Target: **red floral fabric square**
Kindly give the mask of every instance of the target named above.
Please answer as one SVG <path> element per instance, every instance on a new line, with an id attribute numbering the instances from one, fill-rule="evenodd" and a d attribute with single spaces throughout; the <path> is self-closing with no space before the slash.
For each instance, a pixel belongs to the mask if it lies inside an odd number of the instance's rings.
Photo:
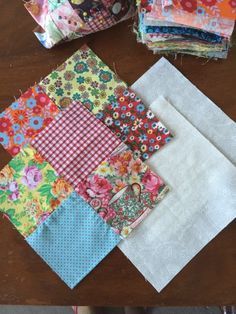
<path id="1" fill-rule="evenodd" d="M 142 160 L 146 160 L 154 153 L 171 140 L 173 136 L 160 120 L 155 116 L 151 110 L 147 109 L 140 98 L 130 89 L 126 89 L 119 97 L 96 115 L 98 119 L 102 121 L 124 142 L 134 151 L 135 155 Z"/>
<path id="2" fill-rule="evenodd" d="M 19 153 L 20 149 L 31 141 L 38 133 L 42 131 L 45 126 L 49 125 L 54 118 L 58 115 L 60 111 L 57 107 L 44 92 L 41 87 L 37 86 L 29 88 L 26 92 L 22 94 L 20 98 L 14 102 L 4 111 L 0 115 L 0 144 L 13 156 Z"/>

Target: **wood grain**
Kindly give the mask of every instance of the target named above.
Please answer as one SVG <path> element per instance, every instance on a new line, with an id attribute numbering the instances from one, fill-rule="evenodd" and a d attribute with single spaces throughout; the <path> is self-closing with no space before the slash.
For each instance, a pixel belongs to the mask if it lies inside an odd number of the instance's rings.
<path id="1" fill-rule="evenodd" d="M 157 293 L 120 251 L 116 249 L 100 264 L 72 291 L 66 286 L 32 250 L 8 221 L 0 217 L 0 304 L 26 304 L 36 305 L 40 304 L 55 305 L 95 305 L 99 306 L 140 305 L 150 306 L 155 305 L 223 305 L 236 303 L 236 293 L 235 242 L 236 236 L 235 223 L 231 224 L 218 236 L 201 251 L 161 293 Z M 154 55 L 141 44 L 137 44 L 135 36 L 132 32 L 132 19 L 110 29 L 57 47 L 51 50 L 47 50 L 40 45 L 31 31 L 36 25 L 19 0 L 4 1 L 0 0 L 1 15 L 0 22 L 1 35 L 0 46 L 0 111 L 7 107 L 14 99 L 20 96 L 20 90 L 24 91 L 35 82 L 46 75 L 78 49 L 83 43 L 87 43 L 100 57 L 128 83 L 131 84 L 161 57 Z M 231 49 L 228 60 L 217 61 L 201 59 L 189 56 L 167 59 L 173 64 L 204 93 L 217 104 L 227 115 L 236 120 L 236 46 Z M 10 160 L 10 156 L 0 147 L 0 169 Z"/>

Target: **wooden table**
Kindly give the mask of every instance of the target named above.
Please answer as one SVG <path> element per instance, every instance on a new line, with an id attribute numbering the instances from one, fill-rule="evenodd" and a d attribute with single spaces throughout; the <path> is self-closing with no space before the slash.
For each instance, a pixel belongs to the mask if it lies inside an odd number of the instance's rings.
<path id="1" fill-rule="evenodd" d="M 101 263 L 72 291 L 67 287 L 33 251 L 7 220 L 0 217 L 0 304 L 11 304 L 86 305 L 169 305 L 219 305 L 236 303 L 236 292 L 235 241 L 236 237 L 235 222 L 230 225 L 189 263 L 181 272 L 161 293 L 157 293 L 125 256 L 117 248 Z M 141 44 L 137 44 L 135 35 L 132 31 L 132 21 L 130 20 L 105 31 L 62 45 L 51 50 L 47 50 L 40 45 L 31 30 L 36 25 L 19 0 L 0 0 L 1 15 L 0 22 L 1 35 L 0 39 L 0 97 L 1 111 L 14 100 L 13 95 L 17 98 L 21 95 L 19 90 L 25 91 L 32 83 L 37 82 L 65 60 L 84 43 L 88 44 L 102 60 L 114 69 L 114 65 L 117 72 L 127 83 L 131 84 L 136 80 L 152 65 L 159 59 L 159 55 L 154 55 Z M 228 59 L 223 61 L 210 61 L 189 56 L 168 59 L 173 64 L 204 93 L 221 107 L 231 118 L 236 119 L 236 45 L 231 49 Z M 0 147 L 0 169 L 10 160 L 11 156 Z"/>

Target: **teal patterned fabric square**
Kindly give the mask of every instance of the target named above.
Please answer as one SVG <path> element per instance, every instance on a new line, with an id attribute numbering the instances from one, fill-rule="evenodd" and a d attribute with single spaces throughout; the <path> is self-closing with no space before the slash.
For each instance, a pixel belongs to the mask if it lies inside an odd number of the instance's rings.
<path id="1" fill-rule="evenodd" d="M 74 192 L 64 201 L 63 201 L 56 211 L 36 229 L 37 230 L 26 239 L 29 244 L 61 278 L 71 289 L 75 287 L 120 241 L 120 238 L 101 218 L 87 203 L 80 198 L 76 192 Z"/>

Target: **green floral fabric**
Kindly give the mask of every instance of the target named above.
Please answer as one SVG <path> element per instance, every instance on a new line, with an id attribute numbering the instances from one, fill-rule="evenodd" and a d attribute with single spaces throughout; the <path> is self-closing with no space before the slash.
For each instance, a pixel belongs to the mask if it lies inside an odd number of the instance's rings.
<path id="1" fill-rule="evenodd" d="M 128 86 L 122 81 L 110 70 L 108 66 L 103 63 L 90 48 L 84 46 L 54 71 L 42 80 L 39 85 L 43 88 L 46 93 L 57 105 L 61 109 L 65 108 L 73 101 L 79 101 L 87 107 L 91 112 L 95 114 L 97 113 L 110 103 L 116 101 L 116 97 Z"/>

